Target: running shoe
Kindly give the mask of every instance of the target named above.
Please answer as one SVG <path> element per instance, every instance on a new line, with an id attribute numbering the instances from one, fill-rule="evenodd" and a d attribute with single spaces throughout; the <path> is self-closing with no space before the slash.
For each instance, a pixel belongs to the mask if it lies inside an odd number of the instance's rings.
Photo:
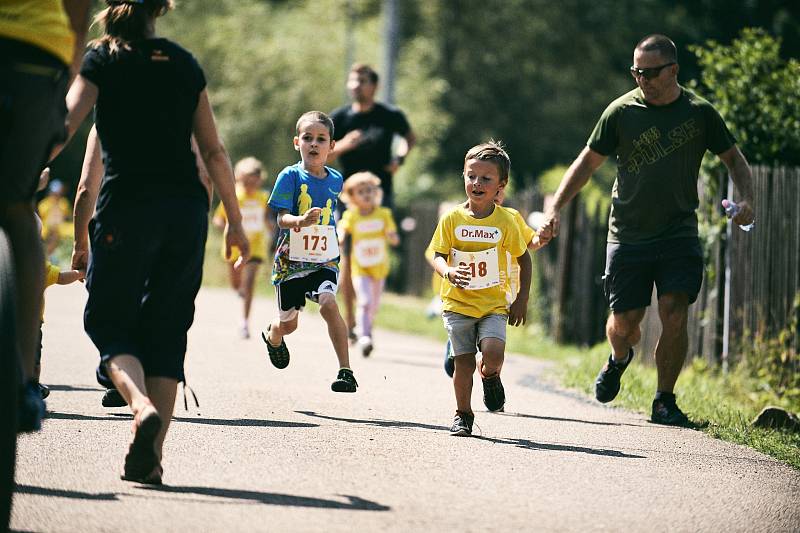
<path id="1" fill-rule="evenodd" d="M 41 397 L 43 400 L 47 398 L 50 394 L 50 390 L 47 386 L 40 383 L 37 383 Z"/>
<path id="2" fill-rule="evenodd" d="M 630 348 L 626 362 L 615 362 L 613 358 L 613 354 L 609 356 L 608 360 L 600 371 L 595 382 L 595 395 L 597 400 L 602 403 L 606 403 L 611 401 L 618 395 L 620 388 L 620 380 L 622 375 L 632 360 L 634 353 L 632 348 Z"/>
<path id="3" fill-rule="evenodd" d="M 332 391 L 337 392 L 355 393 L 358 385 L 358 384 L 351 369 L 343 368 L 339 370 L 336 380 L 331 385 Z"/>
<path id="4" fill-rule="evenodd" d="M 240 328 L 239 335 L 239 337 L 244 340 L 246 340 L 250 338 L 250 334 L 249 329 L 247 325 L 245 325 Z"/>
<path id="5" fill-rule="evenodd" d="M 498 373 L 493 376 L 489 377 L 482 377 L 483 389 L 483 400 L 485 405 L 490 412 L 501 412 L 504 410 L 505 396 L 504 388 Z"/>
<path id="6" fill-rule="evenodd" d="M 444 362 L 444 369 L 447 375 L 451 378 L 453 378 L 455 367 L 454 361 L 454 357 L 452 353 L 452 346 L 450 340 L 448 340 L 445 351 Z"/>
<path id="7" fill-rule="evenodd" d="M 660 399 L 654 399 L 652 405 L 651 422 L 659 424 L 684 427 L 694 427 L 694 425 L 686 415 L 678 407 L 674 398 L 662 398 Z"/>
<path id="8" fill-rule="evenodd" d="M 18 432 L 33 432 L 41 430 L 42 421 L 46 412 L 46 405 L 41 395 L 38 385 L 35 381 L 30 381 L 19 390 L 18 413 Z"/>
<path id="9" fill-rule="evenodd" d="M 290 359 L 290 354 L 284 340 L 282 338 L 280 345 L 276 347 L 271 344 L 268 339 L 268 335 L 270 328 L 268 327 L 267 333 L 262 332 L 261 335 L 263 341 L 266 345 L 270 361 L 276 368 L 281 369 L 285 368 L 288 366 Z"/>
<path id="10" fill-rule="evenodd" d="M 105 391 L 101 402 L 103 407 L 115 408 L 116 407 L 126 407 L 127 403 L 117 389 L 113 388 L 110 388 Z"/>
<path id="11" fill-rule="evenodd" d="M 450 430 L 450 434 L 453 436 L 471 436 L 474 419 L 474 414 L 456 411 Z"/>
<path id="12" fill-rule="evenodd" d="M 371 338 L 367 336 L 362 336 L 358 341 L 358 345 L 362 353 L 363 357 L 369 357 L 374 347 Z"/>

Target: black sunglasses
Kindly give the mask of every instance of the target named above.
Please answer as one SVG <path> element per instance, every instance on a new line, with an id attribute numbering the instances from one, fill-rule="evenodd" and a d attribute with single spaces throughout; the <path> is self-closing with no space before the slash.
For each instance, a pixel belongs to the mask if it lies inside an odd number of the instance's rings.
<path id="1" fill-rule="evenodd" d="M 632 65 L 630 68 L 631 75 L 635 78 L 643 77 L 648 80 L 656 78 L 660 73 L 663 68 L 676 64 L 676 62 L 670 62 L 663 65 L 657 67 L 643 68 L 638 68 Z"/>

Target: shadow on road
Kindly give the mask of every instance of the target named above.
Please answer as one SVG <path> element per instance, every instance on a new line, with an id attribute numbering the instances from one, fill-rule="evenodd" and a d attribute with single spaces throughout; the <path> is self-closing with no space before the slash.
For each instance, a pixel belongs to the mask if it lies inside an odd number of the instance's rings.
<path id="1" fill-rule="evenodd" d="M 77 499 L 86 500 L 113 501 L 118 500 L 116 493 L 89 493 L 80 491 L 23 485 L 18 484 L 15 489 L 15 493 L 34 495 Z"/>
<path id="2" fill-rule="evenodd" d="M 616 450 L 597 448 L 598 449 L 565 444 L 545 443 L 539 443 L 526 439 L 508 439 L 494 438 L 482 436 L 473 436 L 474 439 L 500 444 L 512 445 L 520 448 L 532 450 L 557 451 L 583 453 L 587 454 L 623 458 L 632 458 L 645 459 L 645 456 L 629 454 Z"/>
<path id="3" fill-rule="evenodd" d="M 387 511 L 392 508 L 356 496 L 340 495 L 348 501 L 339 501 L 327 499 L 247 490 L 188 486 L 171 486 L 164 485 L 151 487 L 142 485 L 141 489 L 156 492 L 163 492 L 177 494 L 188 494 L 239 500 L 243 500 L 272 505 L 331 509 L 371 511 Z"/>
<path id="4" fill-rule="evenodd" d="M 593 425 L 610 426 L 620 426 L 641 427 L 645 427 L 644 425 L 621 423 L 611 422 L 593 421 L 569 418 L 547 416 L 518 413 L 504 412 L 506 413 L 493 413 L 499 416 L 517 417 L 553 421 L 573 422 Z"/>
<path id="5" fill-rule="evenodd" d="M 378 360 L 381 362 L 385 362 L 410 366 L 430 368 L 439 368 L 442 364 L 439 362 L 431 362 L 424 360 L 420 360 L 416 361 L 414 360 L 404 359 L 389 357 L 382 357 Z"/>
<path id="6" fill-rule="evenodd" d="M 295 411 L 296 413 L 308 416 L 337 421 L 360 424 L 377 427 L 404 428 L 418 428 L 439 431 L 446 431 L 450 429 L 444 426 L 402 421 L 378 419 L 353 419 L 336 417 L 319 414 L 311 411 Z"/>
<path id="7" fill-rule="evenodd" d="M 51 391 L 78 392 L 104 392 L 104 389 L 97 387 L 78 386 L 66 385 L 47 385 Z"/>
<path id="8" fill-rule="evenodd" d="M 173 422 L 238 427 L 266 427 L 289 428 L 306 428 L 319 427 L 319 424 L 273 420 L 249 419 L 222 419 L 202 418 L 180 417 L 173 417 Z M 75 413 L 47 412 L 47 418 L 52 419 L 68 420 L 91 421 L 109 421 L 132 420 L 132 415 L 128 413 L 111 413 L 107 416 L 102 416 L 86 415 Z"/>

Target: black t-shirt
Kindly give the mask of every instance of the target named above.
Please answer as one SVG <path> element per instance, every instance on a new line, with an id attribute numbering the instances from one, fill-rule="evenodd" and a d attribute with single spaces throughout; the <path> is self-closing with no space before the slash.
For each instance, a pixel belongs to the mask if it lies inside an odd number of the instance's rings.
<path id="1" fill-rule="evenodd" d="M 111 202 L 127 204 L 155 197 L 174 196 L 196 196 L 207 202 L 206 192 L 200 182 L 191 143 L 193 120 L 199 95 L 207 84 L 202 69 L 190 53 L 175 43 L 159 38 L 132 42 L 129 50 L 122 49 L 113 55 L 106 44 L 92 48 L 85 55 L 80 74 L 100 88 L 95 110 L 95 122 L 102 146 L 105 174 L 97 206 L 98 213 Z"/>
<path id="2" fill-rule="evenodd" d="M 410 126 L 404 114 L 398 109 L 378 102 L 366 113 L 356 113 L 349 104 L 330 113 L 334 124 L 334 139 L 338 141 L 351 131 L 362 130 L 362 140 L 358 147 L 339 156 L 340 168 L 345 178 L 359 171 L 369 171 L 379 176 L 385 193 L 391 195 L 392 190 L 391 175 L 384 169 L 391 162 L 391 146 L 394 134 L 406 136 L 410 130 Z"/>

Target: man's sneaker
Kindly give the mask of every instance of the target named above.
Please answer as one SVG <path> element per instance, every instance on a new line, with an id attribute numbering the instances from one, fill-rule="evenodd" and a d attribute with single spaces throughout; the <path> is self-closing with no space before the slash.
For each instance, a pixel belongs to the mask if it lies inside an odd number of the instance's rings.
<path id="1" fill-rule="evenodd" d="M 483 387 L 483 400 L 485 405 L 490 412 L 501 412 L 504 410 L 505 396 L 504 389 L 499 374 L 489 377 L 482 377 Z"/>
<path id="2" fill-rule="evenodd" d="M 116 407 L 126 407 L 127 403 L 117 389 L 111 388 L 106 390 L 104 394 L 101 402 L 103 407 L 115 408 Z"/>
<path id="3" fill-rule="evenodd" d="M 660 398 L 662 399 L 654 399 L 652 405 L 651 422 L 666 425 L 688 427 L 693 427 L 694 425 L 684 413 L 680 409 L 677 405 L 674 399 Z"/>
<path id="4" fill-rule="evenodd" d="M 41 397 L 43 400 L 47 398 L 50 394 L 50 390 L 47 386 L 40 383 L 37 383 Z"/>
<path id="5" fill-rule="evenodd" d="M 266 344 L 270 361 L 276 368 L 281 369 L 285 368 L 288 366 L 290 359 L 290 355 L 284 340 L 282 338 L 280 345 L 276 347 L 271 344 L 268 339 L 269 327 L 268 328 L 267 333 L 261 332 L 262 341 Z"/>
<path id="6" fill-rule="evenodd" d="M 617 395 L 620 389 L 620 380 L 622 375 L 632 360 L 634 353 L 632 347 L 628 353 L 627 361 L 618 363 L 614 361 L 613 355 L 610 355 L 608 360 L 600 371 L 595 382 L 595 395 L 597 400 L 602 403 L 606 403 L 612 401 Z"/>
<path id="7" fill-rule="evenodd" d="M 474 414 L 456 411 L 450 431 L 451 436 L 471 436 L 474 419 Z"/>
<path id="8" fill-rule="evenodd" d="M 374 347 L 371 338 L 367 336 L 362 336 L 358 341 L 358 345 L 362 353 L 363 357 L 369 357 Z"/>
<path id="9" fill-rule="evenodd" d="M 454 357 L 452 353 L 452 346 L 450 341 L 448 340 L 445 351 L 444 364 L 444 369 L 447 375 L 451 378 L 453 377 L 455 368 Z"/>
<path id="10" fill-rule="evenodd" d="M 336 380 L 331 384 L 331 390 L 335 392 L 343 392 L 352 393 L 357 391 L 358 384 L 351 369 L 343 368 L 339 370 Z"/>
<path id="11" fill-rule="evenodd" d="M 18 412 L 18 432 L 32 432 L 39 431 L 46 412 L 46 405 L 42 398 L 38 385 L 35 381 L 30 381 L 19 390 Z"/>

